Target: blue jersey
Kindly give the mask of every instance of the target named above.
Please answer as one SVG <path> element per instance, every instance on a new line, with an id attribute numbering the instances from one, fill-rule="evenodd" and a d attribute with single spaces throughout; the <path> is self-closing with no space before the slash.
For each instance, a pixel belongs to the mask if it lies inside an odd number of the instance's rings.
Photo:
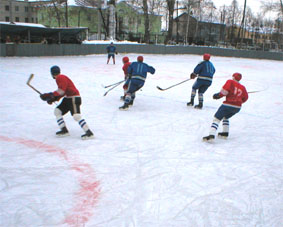
<path id="1" fill-rule="evenodd" d="M 194 70 L 194 73 L 197 74 L 198 74 L 198 79 L 209 80 L 207 81 L 212 81 L 213 76 L 215 72 L 215 69 L 213 65 L 210 61 L 203 61 L 197 65 Z"/>
<path id="2" fill-rule="evenodd" d="M 128 68 L 128 72 L 132 77 L 130 78 L 135 79 L 145 80 L 148 72 L 152 74 L 156 73 L 155 72 L 155 69 L 151 66 L 147 65 L 146 63 L 140 62 L 133 62 Z"/>
<path id="3" fill-rule="evenodd" d="M 116 51 L 116 47 L 112 45 L 109 45 L 107 48 L 107 53 L 110 54 L 115 54 Z"/>

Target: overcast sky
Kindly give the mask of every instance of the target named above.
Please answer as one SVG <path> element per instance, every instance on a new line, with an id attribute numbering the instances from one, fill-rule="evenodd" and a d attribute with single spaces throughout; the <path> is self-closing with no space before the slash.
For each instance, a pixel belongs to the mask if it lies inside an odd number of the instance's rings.
<path id="1" fill-rule="evenodd" d="M 247 0 L 247 6 L 249 6 L 252 10 L 255 13 L 260 11 L 260 8 L 261 4 L 260 0 Z M 232 0 L 213 0 L 213 1 L 217 8 L 220 8 L 218 7 L 225 5 L 223 4 L 227 5 L 231 5 Z M 238 0 L 239 5 L 242 7 L 244 6 L 244 0 Z"/>

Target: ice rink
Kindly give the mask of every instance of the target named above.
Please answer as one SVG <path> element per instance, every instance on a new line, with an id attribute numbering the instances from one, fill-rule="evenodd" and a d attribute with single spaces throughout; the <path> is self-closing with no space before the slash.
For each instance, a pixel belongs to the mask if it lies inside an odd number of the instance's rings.
<path id="1" fill-rule="evenodd" d="M 0 58 L 0 129 L 0 227 L 9 227 L 158 227 L 283 227 L 283 62 L 238 58 L 210 57 L 216 69 L 213 84 L 204 95 L 204 107 L 201 111 L 185 105 L 190 99 L 192 80 L 165 91 L 157 90 L 156 85 L 165 88 L 189 78 L 190 74 L 203 57 L 199 55 L 144 55 L 144 62 L 154 67 L 157 72 L 153 75 L 149 74 L 142 90 L 137 92 L 134 105 L 127 111 L 121 111 L 117 108 L 122 105 L 119 97 L 123 94 L 122 85 L 110 91 L 106 97 L 102 95 L 108 90 L 102 87 L 123 80 L 122 59 L 126 54 L 120 53 L 116 58 L 116 65 L 106 63 L 106 55 L 51 57 L 12 57 Z M 83 103 L 81 107 L 82 114 L 96 137 L 92 140 L 81 141 L 82 130 L 69 113 L 64 118 L 70 133 L 70 137 L 58 138 L 54 136 L 58 128 L 54 114 L 55 105 L 49 105 L 41 100 L 36 92 L 26 85 L 30 73 L 36 74 L 30 84 L 43 93 L 54 91 L 57 87 L 49 72 L 52 65 L 59 65 L 63 73 L 71 78 L 81 93 Z M 224 99 L 213 100 L 211 96 L 219 90 L 235 71 L 243 74 L 241 82 L 250 91 L 259 91 L 249 94 L 249 99 L 243 106 L 241 112 L 230 119 L 230 137 L 226 140 L 216 139 L 214 143 L 202 143 L 202 137 L 208 134 L 214 114 Z M 138 54 L 129 54 L 130 61 L 135 61 Z M 223 130 L 220 124 L 219 131 Z"/>

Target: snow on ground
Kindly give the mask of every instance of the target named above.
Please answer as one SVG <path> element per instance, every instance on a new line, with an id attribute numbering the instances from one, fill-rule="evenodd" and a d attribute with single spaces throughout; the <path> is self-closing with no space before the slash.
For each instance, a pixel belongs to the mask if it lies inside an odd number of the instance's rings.
<path id="1" fill-rule="evenodd" d="M 106 55 L 101 55 L 54 57 L 23 57 L 1 58 L 0 65 L 0 112 L 1 118 L 0 149 L 0 227 L 62 226 L 115 227 L 119 226 L 130 227 L 217 227 L 238 226 L 283 227 L 283 157 L 282 153 L 283 125 L 283 77 L 283 62 L 237 58 L 211 57 L 217 71 L 213 83 L 204 96 L 204 109 L 198 110 L 187 107 L 193 81 L 189 81 L 166 91 L 159 91 L 156 86 L 164 88 L 187 79 L 195 66 L 202 58 L 197 55 L 144 55 L 145 62 L 156 68 L 156 75 L 148 75 L 145 85 L 138 93 L 133 107 L 126 111 L 117 110 L 123 104 L 119 99 L 123 92 L 121 85 L 109 92 L 107 96 L 102 95 L 107 91 L 101 86 L 111 84 L 123 79 L 121 58 L 125 55 L 118 54 L 115 64 L 106 65 Z M 63 73 L 67 75 L 74 81 L 82 96 L 82 114 L 95 134 L 95 139 L 83 141 L 79 138 L 83 132 L 68 113 L 65 118 L 71 136 L 57 139 L 54 134 L 58 129 L 53 112 L 56 105 L 48 105 L 41 100 L 36 92 L 25 84 L 31 72 L 36 75 L 30 84 L 42 92 L 49 92 L 58 88 L 49 73 L 51 65 L 59 65 Z M 202 142 L 202 137 L 207 135 L 214 115 L 223 100 L 213 100 L 212 95 L 220 90 L 225 81 L 235 72 L 241 72 L 243 76 L 242 83 L 246 86 L 248 91 L 261 91 L 252 94 L 239 113 L 230 120 L 230 136 L 228 140 L 217 139 L 213 144 Z M 139 54 L 129 54 L 130 60 L 134 61 Z"/>

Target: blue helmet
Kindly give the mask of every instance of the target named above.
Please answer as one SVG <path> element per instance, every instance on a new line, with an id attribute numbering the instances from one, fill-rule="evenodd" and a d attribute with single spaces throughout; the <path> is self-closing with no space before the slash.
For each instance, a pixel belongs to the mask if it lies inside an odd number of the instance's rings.
<path id="1" fill-rule="evenodd" d="M 50 70 L 52 76 L 54 76 L 60 74 L 60 68 L 59 67 L 55 65 L 56 66 L 52 66 Z"/>

